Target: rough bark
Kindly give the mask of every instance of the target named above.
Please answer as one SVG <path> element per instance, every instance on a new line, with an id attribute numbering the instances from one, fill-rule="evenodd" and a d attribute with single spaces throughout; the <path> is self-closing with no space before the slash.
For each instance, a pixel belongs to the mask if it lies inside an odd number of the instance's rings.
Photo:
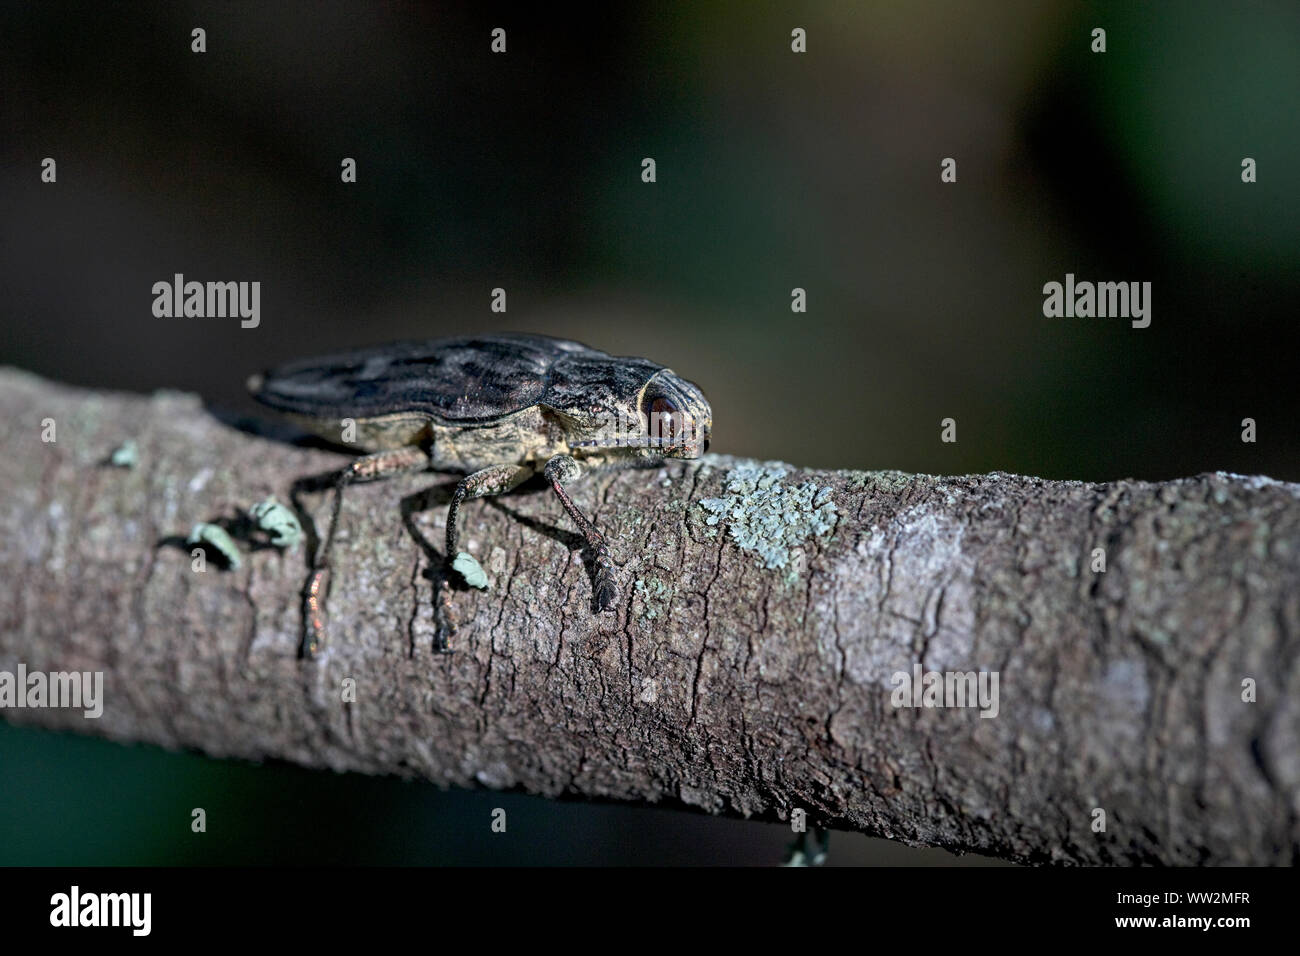
<path id="1" fill-rule="evenodd" d="M 70 709 L 5 709 L 5 718 L 231 757 L 275 758 L 341 770 L 418 775 L 439 783 L 700 807 L 710 812 L 783 819 L 802 807 L 811 823 L 1022 861 L 1089 863 L 1294 863 L 1300 793 L 1300 486 L 1222 473 L 1160 483 L 1048 481 L 1002 474 L 950 477 L 777 468 L 720 456 L 599 477 L 571 491 L 609 538 L 624 589 L 614 614 L 592 614 L 590 565 L 557 500 L 543 487 L 463 508 L 465 543 L 489 572 L 491 589 L 450 591 L 460 625 L 453 656 L 432 653 L 434 588 L 452 476 L 422 474 L 351 488 L 343 500 L 325 652 L 310 662 L 298 657 L 306 548 L 286 553 L 245 540 L 240 569 L 194 571 L 183 538 L 196 521 L 233 518 L 270 493 L 287 502 L 294 479 L 338 468 L 345 455 L 261 438 L 219 423 L 190 395 L 144 397 L 79 391 L 0 369 L 0 670 L 105 671 L 105 711 L 97 721 Z M 1000 700 L 995 718 L 971 708 L 893 707 L 894 674 L 924 670 L 998 672 Z M 795 545 L 784 568 L 763 521 L 785 503 Z M 802 492 L 835 503 L 835 527 L 821 534 L 798 503 Z M 128 470 L 104 464 L 123 439 L 137 442 L 140 464 Z M 746 500 L 729 496 L 739 474 L 768 480 Z M 328 493 L 303 498 L 318 523 L 328 521 Z M 56 442 L 41 441 L 42 419 L 56 421 Z M 342 702 L 345 678 L 356 680 L 356 703 Z M 1091 570 L 1095 548 L 1105 548 L 1106 572 Z M 1246 678 L 1257 682 L 1257 701 L 1242 700 Z"/>

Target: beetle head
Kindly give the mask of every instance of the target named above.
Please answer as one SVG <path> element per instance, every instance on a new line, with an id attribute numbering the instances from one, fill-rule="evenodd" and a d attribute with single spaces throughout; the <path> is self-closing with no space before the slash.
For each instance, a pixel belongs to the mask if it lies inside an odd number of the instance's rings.
<path id="1" fill-rule="evenodd" d="M 651 447 L 659 449 L 665 457 L 694 459 L 703 456 L 709 443 L 712 423 L 711 407 L 698 386 L 678 376 L 669 369 L 656 374 L 647 384 L 640 397 L 640 416 L 645 423 Z"/>
<path id="2" fill-rule="evenodd" d="M 596 449 L 606 454 L 625 454 L 629 457 L 650 459 L 665 458 L 695 459 L 701 457 L 708 448 L 712 423 L 711 407 L 698 386 L 678 376 L 669 369 L 659 369 L 649 378 L 638 392 L 619 402 L 617 422 L 605 422 L 588 436 L 569 443 L 572 448 Z"/>

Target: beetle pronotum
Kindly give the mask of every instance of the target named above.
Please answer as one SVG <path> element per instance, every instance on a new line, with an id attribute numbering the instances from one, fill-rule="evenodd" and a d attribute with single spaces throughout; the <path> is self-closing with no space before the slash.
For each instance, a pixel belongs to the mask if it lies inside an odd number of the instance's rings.
<path id="1" fill-rule="evenodd" d="M 392 344 L 290 363 L 249 380 L 249 389 L 256 399 L 288 416 L 310 432 L 337 443 L 343 418 L 356 422 L 355 445 L 366 452 L 338 474 L 332 523 L 315 557 L 306 592 L 305 654 L 313 655 L 323 637 L 322 586 L 345 485 L 415 470 L 466 472 L 453 493 L 447 516 L 446 562 L 450 566 L 458 554 L 457 512 L 464 499 L 506 493 L 540 471 L 582 534 L 594 557 L 595 603 L 600 611 L 611 609 L 618 597 L 614 565 L 604 538 L 570 498 L 565 487 L 593 470 L 655 464 L 665 458 L 698 458 L 708 449 L 712 410 L 700 389 L 662 366 L 641 358 L 615 357 L 573 341 L 532 334 L 499 334 Z M 438 650 L 448 650 L 445 633 L 440 633 Z"/>

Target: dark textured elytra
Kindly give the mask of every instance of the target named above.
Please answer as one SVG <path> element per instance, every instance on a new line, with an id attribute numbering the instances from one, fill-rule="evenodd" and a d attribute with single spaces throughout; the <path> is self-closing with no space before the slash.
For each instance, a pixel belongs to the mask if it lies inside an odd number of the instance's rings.
<path id="1" fill-rule="evenodd" d="M 594 383 L 635 394 L 662 367 L 645 359 L 615 357 L 577 342 L 533 334 L 509 333 L 397 343 L 293 362 L 267 372 L 253 388 L 256 399 L 280 411 L 316 418 L 369 417 L 401 412 L 420 412 L 446 424 L 486 423 L 539 403 L 567 409 L 583 398 Z"/>

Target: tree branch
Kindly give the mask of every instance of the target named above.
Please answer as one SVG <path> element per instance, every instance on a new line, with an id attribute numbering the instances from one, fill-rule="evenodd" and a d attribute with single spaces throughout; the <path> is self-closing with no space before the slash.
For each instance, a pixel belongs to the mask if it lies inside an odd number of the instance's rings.
<path id="1" fill-rule="evenodd" d="M 190 395 L 144 397 L 73 390 L 0 369 L 0 484 L 5 502 L 0 560 L 0 671 L 104 671 L 104 715 L 95 721 L 72 709 L 5 709 L 6 719 L 234 756 L 373 773 L 416 774 L 438 783 L 690 805 L 712 812 L 785 819 L 799 807 L 811 823 L 1023 861 L 1091 863 L 1295 863 L 1300 806 L 1300 485 L 1221 474 L 1160 483 L 1047 481 L 1001 474 L 955 477 L 808 471 L 719 457 L 603 476 L 573 487 L 574 499 L 609 537 L 623 591 L 614 613 L 593 615 L 590 576 L 578 538 L 554 497 L 542 488 L 466 505 L 463 540 L 492 579 L 487 593 L 453 588 L 457 654 L 432 653 L 434 588 L 452 476 L 416 475 L 347 490 L 336 547 L 326 649 L 314 662 L 298 658 L 306 553 L 243 542 L 240 569 L 194 571 L 184 537 L 195 522 L 235 518 L 269 493 L 286 502 L 295 479 L 340 467 L 344 455 L 261 438 L 220 424 Z M 997 672 L 998 709 L 893 707 L 895 673 L 923 671 Z M 136 468 L 109 467 L 104 460 L 126 438 L 139 447 Z M 329 494 L 304 496 L 317 522 L 328 520 Z M 55 420 L 56 442 L 41 442 L 42 419 Z M 1258 702 L 1243 702 L 1243 679 L 1256 681 Z M 346 678 L 355 679 L 355 703 L 342 702 Z M 1104 549 L 1106 571 L 1092 571 L 1096 548 Z"/>

